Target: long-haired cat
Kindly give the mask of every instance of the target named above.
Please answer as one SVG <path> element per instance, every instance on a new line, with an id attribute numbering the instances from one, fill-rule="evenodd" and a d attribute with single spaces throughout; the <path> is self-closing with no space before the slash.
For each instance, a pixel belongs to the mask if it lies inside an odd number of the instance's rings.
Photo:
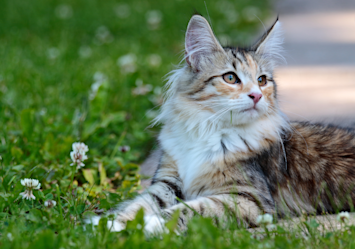
<path id="1" fill-rule="evenodd" d="M 255 45 L 249 48 L 229 47 L 223 48 L 216 39 L 206 19 L 198 15 L 194 15 L 188 24 L 185 41 L 185 65 L 181 68 L 173 71 L 168 82 L 167 98 L 156 121 L 164 124 L 158 139 L 163 152 L 151 186 L 142 194 L 130 201 L 125 202 L 112 212 L 118 215 L 109 225 L 112 230 L 118 231 L 124 229 L 126 222 L 134 218 L 138 210 L 143 208 L 145 212 L 146 230 L 150 232 L 163 229 L 164 224 L 176 210 L 180 210 L 179 228 L 184 230 L 190 218 L 197 213 L 205 217 L 223 218 L 228 214 L 235 214 L 238 221 L 252 227 L 256 225 L 257 216 L 264 213 L 269 213 L 280 217 L 299 214 L 303 212 L 315 214 L 325 212 L 332 212 L 351 208 L 355 197 L 354 187 L 355 179 L 355 131 L 326 125 L 301 122 L 288 122 L 279 109 L 277 98 L 277 87 L 273 77 L 273 71 L 280 54 L 282 39 L 280 35 L 280 24 L 277 20 Z"/>

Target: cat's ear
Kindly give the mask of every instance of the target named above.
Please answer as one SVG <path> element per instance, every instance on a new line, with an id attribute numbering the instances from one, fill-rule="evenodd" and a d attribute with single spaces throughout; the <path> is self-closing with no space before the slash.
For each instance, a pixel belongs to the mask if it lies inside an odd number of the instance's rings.
<path id="1" fill-rule="evenodd" d="M 187 29 L 185 39 L 185 56 L 187 64 L 191 66 L 194 70 L 199 70 L 200 64 L 204 57 L 209 56 L 212 52 L 217 51 L 224 51 L 222 47 L 219 43 L 214 35 L 212 30 L 209 24 L 205 18 L 199 15 L 194 15 L 190 20 Z"/>
<path id="2" fill-rule="evenodd" d="M 278 19 L 275 22 L 271 27 L 261 38 L 252 48 L 256 53 L 262 55 L 263 57 L 267 57 L 271 59 L 283 59 L 282 53 L 283 51 L 282 45 L 283 41 L 283 34 L 281 26 L 281 24 Z"/>

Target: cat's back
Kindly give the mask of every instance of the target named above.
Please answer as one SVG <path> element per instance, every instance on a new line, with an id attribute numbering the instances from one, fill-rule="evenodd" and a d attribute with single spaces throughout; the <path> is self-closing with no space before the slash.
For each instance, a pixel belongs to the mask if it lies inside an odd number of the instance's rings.
<path id="1" fill-rule="evenodd" d="M 350 182 L 355 180 L 355 131 L 351 128 L 343 128 L 335 126 L 316 123 L 302 122 L 293 122 L 291 125 L 291 131 L 289 135 L 284 137 L 284 148 L 287 160 L 287 164 L 289 167 L 288 174 L 294 181 L 298 181 L 314 182 L 314 186 L 322 182 L 327 182 L 329 187 L 338 186 L 340 182 Z M 313 186 L 307 186 L 311 188 Z"/>
<path id="2" fill-rule="evenodd" d="M 355 179 L 355 134 L 354 129 L 316 123 L 302 122 L 291 122 L 289 131 L 284 135 L 282 143 L 273 145 L 269 150 L 259 155 L 257 159 L 266 177 L 270 191 L 276 203 L 286 202 L 288 207 L 295 211 L 300 206 L 309 211 L 316 211 L 312 208 L 316 207 L 319 212 L 325 211 L 334 212 L 334 206 L 344 202 L 344 198 L 355 200 L 355 195 L 353 190 Z M 332 199 L 328 198 L 332 195 Z"/>
<path id="3" fill-rule="evenodd" d="M 284 143 L 287 148 L 295 150 L 303 154 L 316 157 L 318 156 L 324 159 L 329 157 L 334 159 L 355 158 L 355 130 L 352 128 L 346 128 L 333 125 L 327 124 L 304 122 L 290 122 L 290 134 L 284 138 Z"/>

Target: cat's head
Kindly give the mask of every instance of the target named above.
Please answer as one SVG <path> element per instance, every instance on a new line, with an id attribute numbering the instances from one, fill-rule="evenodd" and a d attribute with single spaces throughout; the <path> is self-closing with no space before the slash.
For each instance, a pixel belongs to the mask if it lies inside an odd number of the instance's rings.
<path id="1" fill-rule="evenodd" d="M 247 49 L 232 47 L 223 48 L 215 37 L 211 28 L 206 19 L 198 15 L 194 15 L 188 24 L 185 41 L 185 67 L 175 70 L 170 78 L 170 85 L 169 96 L 162 113 L 166 120 L 168 114 L 166 108 L 181 119 L 190 119 L 199 118 L 195 122 L 216 123 L 229 123 L 233 125 L 243 125 L 255 122 L 260 119 L 265 119 L 279 112 L 276 96 L 276 85 L 273 78 L 273 70 L 276 63 L 280 58 L 280 54 L 282 39 L 280 35 L 280 24 L 277 20 L 272 27 L 267 31 L 255 45 Z"/>

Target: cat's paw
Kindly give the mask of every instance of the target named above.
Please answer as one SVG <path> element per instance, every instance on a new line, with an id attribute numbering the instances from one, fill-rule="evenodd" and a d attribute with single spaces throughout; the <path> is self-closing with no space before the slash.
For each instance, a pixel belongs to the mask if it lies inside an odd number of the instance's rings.
<path id="1" fill-rule="evenodd" d="M 108 229 L 112 232 L 118 232 L 124 229 L 125 229 L 125 225 L 120 222 L 119 222 L 115 220 L 113 221 L 109 220 L 108 222 L 107 220 L 107 225 Z M 98 225 L 101 218 L 100 216 L 94 216 L 87 218 L 83 221 L 87 224 L 90 224 L 94 226 L 96 226 Z"/>
<path id="2" fill-rule="evenodd" d="M 145 216 L 144 219 L 145 224 L 144 229 L 145 234 L 149 236 L 150 235 L 155 235 L 164 233 L 168 233 L 169 231 L 165 226 L 165 220 L 161 217 L 157 215 L 147 215 L 149 216 Z"/>
<path id="3" fill-rule="evenodd" d="M 125 229 L 125 225 L 120 222 L 113 220 L 115 221 L 108 221 L 107 223 L 108 229 L 112 232 L 118 232 L 124 229 Z"/>
<path id="4" fill-rule="evenodd" d="M 83 220 L 85 224 L 90 224 L 94 226 L 97 226 L 98 225 L 101 218 L 100 216 L 92 216 L 88 217 Z"/>

